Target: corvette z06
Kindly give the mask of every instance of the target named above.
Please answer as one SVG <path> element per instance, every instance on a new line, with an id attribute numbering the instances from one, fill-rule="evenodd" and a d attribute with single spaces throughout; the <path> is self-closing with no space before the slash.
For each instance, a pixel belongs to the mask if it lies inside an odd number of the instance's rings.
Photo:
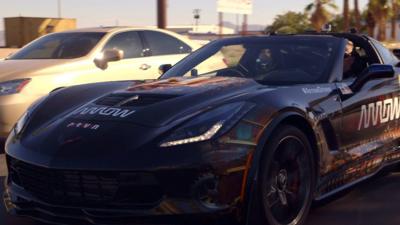
<path id="1" fill-rule="evenodd" d="M 9 213 L 58 224 L 117 224 L 180 221 L 196 218 L 200 221 L 211 220 L 221 217 L 234 219 L 246 224 L 295 225 L 304 224 L 312 202 L 321 200 L 374 175 L 382 169 L 398 162 L 400 158 L 399 143 L 400 92 L 397 71 L 398 60 L 376 40 L 361 34 L 326 34 L 284 35 L 233 38 L 214 41 L 191 54 L 173 67 L 166 65 L 160 67 L 164 73 L 160 79 L 151 82 L 137 81 L 108 82 L 75 86 L 54 91 L 31 106 L 15 125 L 6 143 L 6 157 L 9 173 L 5 183 L 4 201 Z M 345 55 L 348 44 L 353 43 L 351 55 Z M 349 67 L 347 57 L 353 57 Z"/>

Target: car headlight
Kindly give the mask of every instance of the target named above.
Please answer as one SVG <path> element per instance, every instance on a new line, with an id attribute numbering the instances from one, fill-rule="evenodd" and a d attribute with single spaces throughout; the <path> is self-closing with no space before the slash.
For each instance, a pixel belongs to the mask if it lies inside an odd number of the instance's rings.
<path id="1" fill-rule="evenodd" d="M 0 83 L 0 96 L 3 95 L 8 95 L 18 93 L 32 80 L 28 78 L 26 79 L 22 79 L 14 80 L 3 82 Z"/>
<path id="2" fill-rule="evenodd" d="M 197 142 L 208 140 L 212 138 L 218 134 L 224 133 L 232 128 L 255 104 L 243 102 L 238 102 L 236 103 L 231 103 L 208 111 L 196 117 L 190 121 L 184 124 L 180 127 L 174 131 L 160 144 L 160 147 L 168 147 Z"/>
<path id="3" fill-rule="evenodd" d="M 31 116 L 33 111 L 37 108 L 37 106 L 41 103 L 46 99 L 48 95 L 45 96 L 35 101 L 23 114 L 19 119 L 14 126 L 13 130 L 16 135 L 21 133 L 22 129 L 23 130 Z"/>

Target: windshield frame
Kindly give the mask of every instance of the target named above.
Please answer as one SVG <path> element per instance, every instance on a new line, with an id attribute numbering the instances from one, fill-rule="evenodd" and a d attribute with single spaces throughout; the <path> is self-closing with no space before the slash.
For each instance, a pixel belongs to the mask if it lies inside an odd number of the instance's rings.
<path id="1" fill-rule="evenodd" d="M 330 62 L 326 69 L 326 71 L 316 82 L 303 83 L 289 82 L 284 84 L 290 84 L 294 85 L 299 84 L 309 84 L 326 83 L 330 83 L 331 77 L 335 75 L 336 68 L 341 57 L 340 55 L 341 51 L 340 50 L 342 46 L 343 38 L 340 38 L 329 35 L 317 35 L 288 35 L 284 36 L 262 36 L 242 37 L 228 38 L 217 40 L 212 41 L 187 56 L 177 63 L 170 69 L 165 73 L 161 75 L 159 79 L 166 79 L 176 77 L 184 77 L 176 74 L 182 75 L 189 71 L 204 60 L 208 58 L 204 56 L 210 56 L 219 50 L 224 46 L 230 45 L 251 44 L 258 44 L 273 41 L 287 41 L 303 39 L 311 40 L 314 39 L 320 41 L 323 39 L 333 41 L 337 48 L 336 50 L 335 48 L 331 57 L 332 62 Z M 243 77 L 246 79 L 251 79 L 258 82 L 258 81 L 249 77 Z"/>

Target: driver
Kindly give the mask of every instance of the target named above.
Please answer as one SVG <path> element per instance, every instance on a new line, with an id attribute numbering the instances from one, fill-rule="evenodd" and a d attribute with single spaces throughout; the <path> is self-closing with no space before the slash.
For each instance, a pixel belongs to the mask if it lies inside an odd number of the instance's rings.
<path id="1" fill-rule="evenodd" d="M 257 74 L 265 74 L 275 69 L 277 65 L 274 59 L 272 53 L 270 49 L 262 49 L 259 54 L 258 59 L 257 57 L 256 62 Z"/>
<path id="2" fill-rule="evenodd" d="M 347 39 L 346 38 L 347 42 L 344 55 L 343 68 L 343 79 L 345 79 L 358 76 L 363 70 L 365 66 L 359 55 L 355 50 L 355 47 L 353 42 Z"/>

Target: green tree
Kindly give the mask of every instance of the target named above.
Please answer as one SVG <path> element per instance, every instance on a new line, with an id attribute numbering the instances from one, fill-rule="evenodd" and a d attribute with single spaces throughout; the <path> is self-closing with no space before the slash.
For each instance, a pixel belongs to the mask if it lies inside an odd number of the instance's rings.
<path id="1" fill-rule="evenodd" d="M 356 14 L 355 11 L 349 11 L 349 15 L 353 15 L 349 18 L 349 27 L 352 28 L 356 28 L 358 32 L 363 33 L 367 32 L 367 26 L 361 26 L 361 22 L 359 26 L 358 28 L 357 25 L 358 27 L 357 23 L 361 21 L 359 20 L 364 20 L 364 18 L 367 15 L 365 14 L 362 19 L 357 20 L 355 14 Z M 344 26 L 344 22 L 343 15 L 341 14 L 337 14 L 330 22 L 331 25 L 334 32 L 341 32 L 345 31 Z"/>
<path id="2" fill-rule="evenodd" d="M 290 11 L 283 14 L 279 15 L 276 16 L 273 23 L 265 29 L 267 33 L 272 33 L 272 32 L 288 34 L 301 33 L 311 28 L 311 26 L 307 15 L 303 13 Z"/>
<path id="3" fill-rule="evenodd" d="M 396 40 L 397 38 L 397 21 L 399 17 L 399 8 L 400 0 L 391 0 L 392 11 L 391 14 L 391 38 L 392 40 Z"/>
<path id="4" fill-rule="evenodd" d="M 386 26 L 389 15 L 389 8 L 390 10 L 389 4 L 389 0 L 370 0 L 368 5 L 368 9 L 370 14 L 373 18 L 378 26 L 378 40 L 382 41 L 386 40 Z"/>
<path id="5" fill-rule="evenodd" d="M 310 20 L 315 30 L 320 31 L 324 24 L 325 25 L 331 19 L 333 15 L 332 10 L 337 10 L 337 7 L 332 0 L 314 0 L 313 2 L 306 6 L 305 10 L 306 12 L 311 14 Z"/>
<path id="6" fill-rule="evenodd" d="M 374 17 L 369 9 L 368 9 L 363 12 L 363 17 L 365 18 L 368 34 L 371 38 L 372 36 L 373 38 L 375 29 L 376 25 L 376 22 Z"/>

